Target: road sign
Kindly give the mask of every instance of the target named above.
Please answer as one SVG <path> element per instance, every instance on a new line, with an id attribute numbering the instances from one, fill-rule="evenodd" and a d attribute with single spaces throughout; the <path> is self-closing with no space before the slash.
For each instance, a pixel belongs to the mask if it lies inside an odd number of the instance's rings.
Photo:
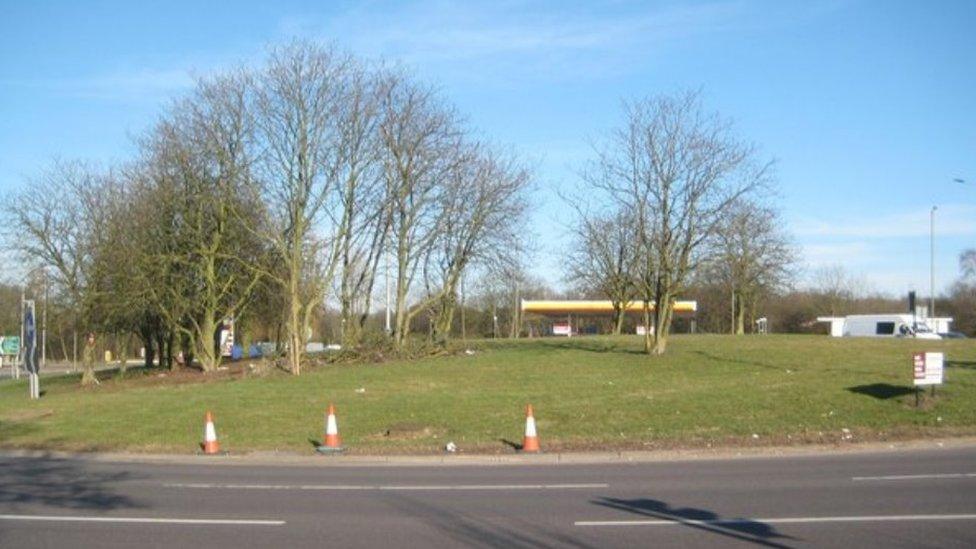
<path id="1" fill-rule="evenodd" d="M 14 356 L 18 355 L 20 351 L 20 336 L 5 336 L 0 339 L 0 354 Z"/>
<path id="2" fill-rule="evenodd" d="M 24 345 L 23 363 L 26 370 L 32 374 L 37 374 L 39 369 L 35 315 L 35 308 L 33 300 L 28 300 L 24 302 L 24 317 L 23 321 Z"/>
<path id="3" fill-rule="evenodd" d="M 927 352 L 925 353 L 913 353 L 914 381 L 914 386 L 935 385 L 943 384 L 943 375 L 944 353 Z"/>

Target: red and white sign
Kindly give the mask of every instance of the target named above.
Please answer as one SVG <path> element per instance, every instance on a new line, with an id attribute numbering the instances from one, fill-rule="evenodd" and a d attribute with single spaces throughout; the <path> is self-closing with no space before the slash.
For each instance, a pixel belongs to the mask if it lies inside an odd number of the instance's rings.
<path id="1" fill-rule="evenodd" d="M 222 356 L 231 358 L 233 349 L 235 336 L 234 329 L 234 323 L 233 319 L 225 319 L 220 330 L 220 348 Z"/>
<path id="2" fill-rule="evenodd" d="M 553 335 L 565 336 L 570 337 L 572 334 L 571 324 L 567 323 L 554 323 L 552 327 L 552 331 Z"/>
<path id="3" fill-rule="evenodd" d="M 914 386 L 931 385 L 943 384 L 943 373 L 944 357 L 943 353 L 927 352 L 929 353 L 913 353 L 913 362 Z"/>

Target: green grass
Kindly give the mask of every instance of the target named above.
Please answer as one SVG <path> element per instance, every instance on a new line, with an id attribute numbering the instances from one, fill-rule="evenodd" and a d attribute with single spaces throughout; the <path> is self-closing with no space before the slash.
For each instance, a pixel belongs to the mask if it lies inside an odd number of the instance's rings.
<path id="1" fill-rule="evenodd" d="M 330 401 L 336 404 L 341 435 L 352 453 L 437 453 L 449 439 L 466 452 L 511 452 L 501 439 L 521 442 L 525 403 L 533 403 L 544 450 L 632 449 L 854 441 L 976 434 L 976 341 L 836 339 L 819 336 L 675 336 L 666 357 L 642 356 L 637 336 L 478 342 L 476 354 L 377 364 L 341 364 L 322 366 L 299 377 L 276 373 L 262 378 L 244 377 L 239 368 L 214 379 L 196 373 L 162 378 L 156 370 L 121 382 L 109 379 L 94 389 L 79 389 L 77 376 L 42 379 L 43 399 L 28 402 L 25 380 L 0 382 L 0 447 L 193 453 L 201 439 L 204 410 L 213 410 L 222 449 L 237 453 L 256 450 L 313 451 L 309 438 L 321 439 L 324 409 Z M 911 391 L 911 351 L 944 350 L 952 365 L 946 369 L 947 382 L 916 409 Z M 850 388 L 870 385 L 859 393 Z"/>

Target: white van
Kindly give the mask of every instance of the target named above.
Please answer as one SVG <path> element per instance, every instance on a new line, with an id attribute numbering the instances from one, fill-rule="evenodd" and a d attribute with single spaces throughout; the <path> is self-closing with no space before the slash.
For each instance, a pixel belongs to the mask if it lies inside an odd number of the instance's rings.
<path id="1" fill-rule="evenodd" d="M 842 335 L 848 337 L 913 337 L 921 339 L 942 339 L 939 335 L 933 332 L 922 318 L 916 318 L 909 314 L 881 314 L 879 315 L 850 315 L 845 318 Z"/>

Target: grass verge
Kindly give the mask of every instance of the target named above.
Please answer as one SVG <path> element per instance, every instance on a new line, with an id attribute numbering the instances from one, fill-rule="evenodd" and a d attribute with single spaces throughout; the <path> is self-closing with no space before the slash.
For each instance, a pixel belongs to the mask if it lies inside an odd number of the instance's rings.
<path id="1" fill-rule="evenodd" d="M 313 452 L 312 441 L 321 439 L 324 409 L 330 401 L 336 404 L 341 435 L 351 454 L 438 453 L 451 440 L 464 452 L 493 453 L 512 452 L 509 442 L 521 442 L 524 404 L 533 403 L 544 451 L 645 449 L 846 442 L 976 434 L 976 341 L 877 340 L 778 335 L 741 337 L 697 335 L 674 337 L 667 356 L 651 358 L 640 353 L 640 339 L 634 336 L 471 342 L 476 353 L 373 364 L 337 364 L 321 366 L 297 378 L 277 372 L 256 378 L 244 362 L 216 375 L 138 371 L 125 380 L 106 379 L 96 388 L 80 389 L 77 375 L 42 379 L 43 399 L 28 402 L 26 380 L 0 382 L 0 448 L 193 453 L 201 439 L 204 410 L 213 410 L 222 449 L 237 453 L 258 450 Z M 926 350 L 947 352 L 946 384 L 915 407 L 910 353 Z"/>

